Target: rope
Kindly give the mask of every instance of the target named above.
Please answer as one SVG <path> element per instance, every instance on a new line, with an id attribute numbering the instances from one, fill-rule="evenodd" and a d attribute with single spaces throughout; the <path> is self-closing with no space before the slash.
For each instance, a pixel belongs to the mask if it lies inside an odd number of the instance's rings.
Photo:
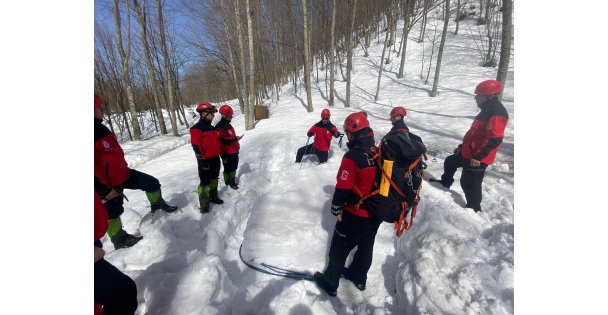
<path id="1" fill-rule="evenodd" d="M 259 272 L 271 275 L 279 276 L 284 277 L 295 280 L 301 280 L 314 281 L 314 276 L 307 273 L 294 271 L 270 265 L 263 263 L 260 266 L 252 265 L 253 260 L 252 258 L 249 262 L 245 261 L 242 255 L 242 243 L 239 250 L 239 255 L 242 262 L 250 268 Z"/>

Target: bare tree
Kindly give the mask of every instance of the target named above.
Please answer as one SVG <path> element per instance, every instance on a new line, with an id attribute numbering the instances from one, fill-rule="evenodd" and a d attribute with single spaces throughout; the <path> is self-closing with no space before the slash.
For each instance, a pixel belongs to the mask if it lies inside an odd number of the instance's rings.
<path id="1" fill-rule="evenodd" d="M 334 107 L 334 85 L 335 63 L 335 33 L 336 11 L 336 0 L 332 0 L 332 9 L 331 26 L 331 30 L 330 55 L 330 80 L 329 101 L 329 105 Z"/>
<path id="2" fill-rule="evenodd" d="M 445 0 L 445 10 L 444 23 L 442 35 L 437 59 L 435 72 L 433 85 L 432 90 L 430 96 L 434 98 L 437 94 L 437 88 L 440 72 L 442 59 L 445 43 L 447 32 L 449 22 L 450 12 L 450 0 Z"/>
<path id="3" fill-rule="evenodd" d="M 508 67 L 510 60 L 513 32 L 512 16 L 513 10 L 513 0 L 503 0 L 502 15 L 503 13 L 502 28 L 502 32 L 501 47 L 500 58 L 496 80 L 498 80 L 504 86 L 507 79 Z M 502 100 L 502 91 L 499 96 L 499 100 Z"/>
<path id="4" fill-rule="evenodd" d="M 157 0 L 157 14 L 160 37 L 161 37 L 160 41 L 164 62 L 165 71 L 168 81 L 167 86 L 168 90 L 167 94 L 169 102 L 169 111 L 173 113 L 171 116 L 171 122 L 172 132 L 174 136 L 178 136 L 178 132 L 176 118 L 177 114 L 175 110 L 176 102 L 174 96 L 174 91 L 175 83 L 172 71 L 171 70 L 170 60 L 168 52 L 166 38 L 165 33 L 163 13 L 163 8 L 161 0 Z"/>
<path id="5" fill-rule="evenodd" d="M 256 96 L 254 87 L 255 85 L 255 58 L 253 38 L 253 33 L 254 33 L 252 20 L 254 13 L 251 8 L 249 0 L 245 0 L 247 13 L 248 36 L 249 54 L 249 63 L 250 67 L 249 80 L 249 98 L 248 107 L 246 110 L 247 113 L 245 117 L 245 126 L 246 130 L 250 130 L 254 128 L 254 105 L 256 101 Z"/>
<path id="6" fill-rule="evenodd" d="M 119 0 L 114 0 L 114 17 L 117 47 L 121 58 L 122 70 L 125 83 L 131 120 L 131 124 L 133 129 L 133 135 L 135 140 L 141 140 L 141 132 L 139 124 L 137 120 L 137 112 L 135 107 L 132 83 L 131 80 L 129 67 L 130 47 L 130 18 L 128 1 L 126 2 L 127 28 L 127 50 L 126 52 L 123 46 L 121 24 L 121 17 L 119 7 Z"/>
<path id="7" fill-rule="evenodd" d="M 353 43 L 353 37 L 355 29 L 355 25 L 356 11 L 357 0 L 349 0 L 349 3 L 352 3 L 352 8 L 351 21 L 350 28 L 348 32 L 347 48 L 347 72 L 346 95 L 346 102 L 345 107 L 350 107 L 350 91 L 351 79 L 352 65 Z"/>
<path id="8" fill-rule="evenodd" d="M 158 87 L 156 78 L 155 71 L 150 52 L 147 37 L 148 37 L 147 33 L 146 0 L 142 0 L 141 8 L 137 0 L 133 0 L 133 4 L 136 12 L 137 17 L 140 27 L 140 32 L 142 40 L 142 44 L 144 51 L 145 58 L 152 87 L 152 92 L 157 115 L 160 128 L 161 134 L 167 134 L 167 131 L 162 111 L 162 109 L 158 93 Z"/>
<path id="9" fill-rule="evenodd" d="M 380 87 L 382 73 L 384 64 L 383 60 L 384 60 L 385 53 L 389 44 L 389 34 L 391 33 L 387 28 L 385 38 L 384 45 L 379 66 L 376 94 L 375 93 L 374 101 L 377 101 L 378 99 Z M 393 14 L 389 12 L 388 14 L 387 12 L 388 25 L 392 24 L 392 18 Z"/>
<path id="10" fill-rule="evenodd" d="M 241 89 L 242 97 L 244 101 L 244 108 L 240 108 L 243 114 L 248 115 L 250 106 L 249 98 L 247 89 L 247 85 L 245 65 L 245 52 L 243 42 L 242 27 L 240 15 L 240 5 L 239 0 L 232 0 L 233 5 L 234 9 L 235 18 L 235 22 L 237 29 L 238 47 L 241 78 Z"/>
<path id="11" fill-rule="evenodd" d="M 304 46 L 304 74 L 306 87 L 307 101 L 307 111 L 311 112 L 314 110 L 312 101 L 311 90 L 311 80 L 310 49 L 310 44 L 308 41 L 308 36 L 307 13 L 307 0 L 302 0 L 303 20 L 303 24 Z"/>

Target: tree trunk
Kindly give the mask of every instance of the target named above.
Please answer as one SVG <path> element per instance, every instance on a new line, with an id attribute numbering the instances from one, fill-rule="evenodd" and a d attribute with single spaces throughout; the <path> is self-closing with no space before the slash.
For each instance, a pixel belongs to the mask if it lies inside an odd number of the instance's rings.
<path id="1" fill-rule="evenodd" d="M 450 12 L 450 0 L 446 0 L 444 24 L 443 28 L 442 37 L 440 43 L 436 65 L 433 87 L 431 93 L 431 97 L 435 97 L 437 94 L 437 87 L 439 78 L 442 59 L 443 52 L 444 50 L 444 46 L 448 28 Z"/>
<path id="2" fill-rule="evenodd" d="M 250 130 L 254 128 L 254 111 L 255 97 L 256 97 L 254 88 L 255 84 L 255 58 L 253 42 L 253 33 L 254 33 L 252 20 L 254 12 L 251 10 L 250 1 L 246 0 L 247 19 L 248 29 L 249 62 L 250 68 L 249 79 L 249 98 L 248 107 L 246 110 L 247 114 L 245 118 L 246 122 L 245 130 Z"/>
<path id="3" fill-rule="evenodd" d="M 377 101 L 378 99 L 380 87 L 381 79 L 382 72 L 384 63 L 383 62 L 386 50 L 387 50 L 388 43 L 389 39 L 389 35 L 390 31 L 387 29 L 384 46 L 383 49 L 379 66 L 379 70 L 377 82 L 377 88 L 376 93 L 373 101 Z M 393 13 L 389 13 L 390 16 Z M 390 21 L 390 19 L 392 18 L 388 17 Z"/>
<path id="4" fill-rule="evenodd" d="M 454 34 L 457 35 L 458 33 L 459 28 L 460 12 L 461 4 L 460 0 L 457 1 L 456 20 L 456 26 Z"/>
<path id="5" fill-rule="evenodd" d="M 137 16 L 140 26 L 140 34 L 143 42 L 142 43 L 144 49 L 144 53 L 149 76 L 152 84 L 152 92 L 157 116 L 160 127 L 161 134 L 167 134 L 167 131 L 162 111 L 160 100 L 158 93 L 158 87 L 154 67 L 149 49 L 149 46 L 147 36 L 147 28 L 146 15 L 145 0 L 142 3 L 142 7 L 139 5 L 137 0 L 133 0 L 133 2 Z"/>
<path id="6" fill-rule="evenodd" d="M 335 30 L 336 8 L 336 0 L 332 0 L 332 8 L 331 29 L 330 58 L 330 76 L 329 105 L 334 107 L 334 85 L 335 63 Z"/>
<path id="7" fill-rule="evenodd" d="M 410 6 L 407 0 L 405 6 L 404 11 L 405 9 L 404 16 L 404 24 L 402 38 L 402 44 L 403 48 L 402 49 L 400 65 L 399 69 L 398 78 L 403 78 L 406 51 L 407 47 L 407 43 L 409 32 L 411 28 L 410 22 L 411 20 L 411 15 Z"/>
<path id="8" fill-rule="evenodd" d="M 130 49 L 130 25 L 129 6 L 126 2 L 127 26 L 127 51 L 125 52 L 122 41 L 121 19 L 119 10 L 118 8 L 119 0 L 114 0 L 114 7 L 115 27 L 117 47 L 121 58 L 122 70 L 125 83 L 129 109 L 134 138 L 136 140 L 141 140 L 141 130 L 137 118 L 137 114 L 134 101 L 134 97 L 129 67 Z"/>
<path id="9" fill-rule="evenodd" d="M 240 16 L 240 5 L 239 0 L 233 0 L 234 11 L 235 17 L 235 22 L 237 29 L 237 34 L 239 50 L 239 55 L 241 78 L 241 93 L 243 100 L 243 106 L 241 106 L 241 111 L 245 118 L 247 118 L 249 106 L 249 100 L 247 90 L 247 85 L 245 63 L 244 50 L 242 34 L 242 26 Z"/>
<path id="10" fill-rule="evenodd" d="M 304 75 L 306 88 L 307 100 L 307 111 L 310 112 L 314 111 L 313 107 L 311 93 L 311 71 L 309 46 L 308 37 L 307 14 L 307 0 L 302 0 L 303 20 L 304 49 Z"/>
<path id="11" fill-rule="evenodd" d="M 164 64 L 166 76 L 168 81 L 167 85 L 168 89 L 169 111 L 174 114 L 170 116 L 171 118 L 171 123 L 172 131 L 174 136 L 178 136 L 177 122 L 176 119 L 177 114 L 175 110 L 174 87 L 174 80 L 173 75 L 170 69 L 171 69 L 170 61 L 166 42 L 164 26 L 164 21 L 162 11 L 163 9 L 161 4 L 161 0 L 157 0 L 158 19 L 160 38 L 161 36 L 160 42 L 164 60 Z"/>
<path id="12" fill-rule="evenodd" d="M 510 60 L 511 49 L 512 43 L 513 27 L 512 22 L 513 4 L 513 0 L 503 0 L 503 9 L 502 32 L 501 47 L 500 58 L 496 80 L 500 82 L 503 87 L 503 91 L 507 78 L 508 68 Z M 502 100 L 502 90 L 499 96 L 499 100 Z"/>
<path id="13" fill-rule="evenodd" d="M 424 34 L 426 29 L 428 10 L 428 0 L 422 0 L 424 1 L 423 14 L 422 19 L 423 19 L 422 23 L 418 40 L 418 42 L 422 42 L 424 39 Z"/>
<path id="14" fill-rule="evenodd" d="M 350 28 L 348 32 L 347 49 L 347 73 L 346 96 L 346 102 L 345 107 L 350 107 L 350 95 L 351 75 L 352 65 L 353 43 L 353 39 L 352 39 L 355 28 L 354 29 L 356 14 L 356 8 L 357 0 L 351 0 L 353 4 L 352 5 L 351 23 Z"/>

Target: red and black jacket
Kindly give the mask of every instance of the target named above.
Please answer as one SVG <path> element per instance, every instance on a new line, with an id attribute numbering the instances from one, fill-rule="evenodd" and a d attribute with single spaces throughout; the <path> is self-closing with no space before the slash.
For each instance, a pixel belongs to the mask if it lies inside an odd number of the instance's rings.
<path id="1" fill-rule="evenodd" d="M 330 122 L 324 125 L 322 121 L 320 121 L 312 126 L 307 133 L 308 137 L 315 135 L 314 146 L 316 150 L 325 151 L 329 151 L 330 144 L 332 136 L 338 138 L 340 134 L 337 128 Z"/>
<path id="2" fill-rule="evenodd" d="M 94 138 L 95 136 L 94 149 L 94 164 L 95 186 L 96 190 L 102 194 L 104 191 L 108 191 L 112 188 L 125 182 L 129 177 L 129 168 L 124 156 L 124 152 L 118 142 L 114 134 L 102 123 L 102 119 L 95 119 Z"/>
<path id="3" fill-rule="evenodd" d="M 220 153 L 220 142 L 218 134 L 214 127 L 211 124 L 211 122 L 201 118 L 194 126 L 190 128 L 191 143 L 197 159 L 206 159 L 218 157 Z"/>
<path id="4" fill-rule="evenodd" d="M 481 161 L 481 163 L 488 165 L 492 164 L 499 149 L 502 143 L 504 135 L 504 131 L 508 123 L 508 114 L 505 108 L 497 98 L 493 98 L 479 105 L 481 112 L 475 118 L 470 128 L 465 135 L 461 147 L 461 154 L 466 160 L 475 159 Z"/>
<path id="5" fill-rule="evenodd" d="M 228 121 L 223 118 L 216 124 L 215 128 L 218 134 L 220 142 L 220 154 L 234 154 L 239 153 L 240 149 L 240 145 L 238 141 L 237 136 L 234 129 Z"/>
<path id="6" fill-rule="evenodd" d="M 107 211 L 102 201 L 97 192 L 94 192 L 94 241 L 98 241 L 103 237 L 107 230 L 108 224 L 108 218 Z"/>
<path id="7" fill-rule="evenodd" d="M 374 138 L 366 135 L 347 143 L 349 150 L 344 156 L 336 177 L 337 181 L 331 207 L 332 214 L 338 215 L 342 212 L 342 208 L 351 213 L 361 217 L 370 217 L 374 214 L 366 209 L 353 207 L 358 201 L 360 195 L 365 195 L 371 192 L 375 180 L 377 169 L 373 159 L 373 153 L 371 149 L 374 145 Z"/>

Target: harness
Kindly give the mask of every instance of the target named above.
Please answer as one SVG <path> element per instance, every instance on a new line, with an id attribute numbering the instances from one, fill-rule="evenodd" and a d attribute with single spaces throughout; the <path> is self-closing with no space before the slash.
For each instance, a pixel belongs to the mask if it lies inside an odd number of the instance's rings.
<path id="1" fill-rule="evenodd" d="M 404 231 L 409 231 L 413 225 L 413 219 L 415 218 L 417 206 L 420 200 L 419 194 L 421 189 L 422 181 L 416 190 L 415 188 L 416 193 L 411 210 L 406 200 L 401 202 L 401 211 L 399 219 L 394 222 L 394 228 L 397 237 L 400 237 Z M 382 171 L 382 176 L 398 194 L 400 196 L 405 200 L 406 196 L 391 178 L 383 167 L 380 159 L 381 155 L 382 141 L 377 148 L 373 147 L 371 149 L 373 155 L 373 159 L 376 163 L 378 168 Z M 365 200 L 372 197 L 380 192 L 380 185 L 374 190 L 367 194 L 362 194 L 359 189 L 355 187 L 354 191 L 360 198 L 354 208 L 359 209 Z M 425 153 L 412 162 L 406 172 L 405 170 L 404 177 L 409 177 L 409 184 L 412 185 L 411 179 L 412 177 L 411 172 L 420 162 L 423 155 L 425 160 L 428 159 Z M 423 179 L 424 172 L 424 168 L 421 168 L 420 175 Z"/>

